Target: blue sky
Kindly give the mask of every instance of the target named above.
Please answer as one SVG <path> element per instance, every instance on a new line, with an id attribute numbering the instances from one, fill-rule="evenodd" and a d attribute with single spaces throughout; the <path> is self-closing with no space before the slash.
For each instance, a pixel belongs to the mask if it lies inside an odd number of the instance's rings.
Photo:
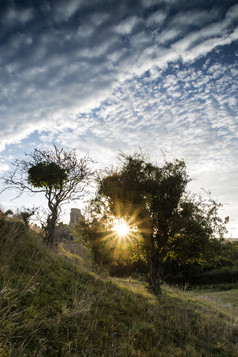
<path id="1" fill-rule="evenodd" d="M 66 149 L 76 148 L 80 157 L 88 151 L 99 167 L 114 162 L 118 152 L 132 153 L 140 147 L 159 163 L 163 160 L 163 152 L 168 159 L 183 158 L 187 163 L 189 173 L 194 180 L 190 186 L 192 191 L 199 193 L 202 187 L 210 191 L 215 199 L 224 204 L 222 215 L 230 215 L 229 235 L 238 236 L 238 120 L 237 116 L 238 102 L 237 92 L 238 74 L 238 6 L 234 0 L 199 0 L 188 1 L 178 0 L 78 0 L 0 1 L 1 8 L 0 19 L 0 151 L 0 174 L 6 174 L 12 160 L 32 151 L 35 147 L 49 148 L 52 142 Z M 6 207 L 21 204 L 17 201 L 10 202 L 11 194 L 6 193 L 0 197 L 1 206 Z M 34 198 L 25 197 L 25 206 L 33 204 Z"/>

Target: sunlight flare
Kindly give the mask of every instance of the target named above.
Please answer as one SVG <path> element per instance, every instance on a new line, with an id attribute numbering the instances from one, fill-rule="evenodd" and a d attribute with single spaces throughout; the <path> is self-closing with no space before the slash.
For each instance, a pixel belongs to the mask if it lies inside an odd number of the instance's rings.
<path id="1" fill-rule="evenodd" d="M 130 227 L 127 223 L 123 218 L 119 219 L 116 219 L 114 220 L 113 229 L 117 234 L 118 236 L 122 238 L 128 235 L 130 231 Z"/>

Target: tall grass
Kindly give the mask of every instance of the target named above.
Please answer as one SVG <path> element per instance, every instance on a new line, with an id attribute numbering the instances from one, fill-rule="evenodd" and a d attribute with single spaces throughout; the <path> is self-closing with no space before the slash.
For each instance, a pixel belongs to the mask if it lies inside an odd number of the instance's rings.
<path id="1" fill-rule="evenodd" d="M 216 305 L 196 297 L 191 293 L 185 292 L 165 286 L 161 296 L 155 297 L 139 282 L 134 280 L 130 282 L 121 279 L 103 278 L 96 273 L 88 270 L 75 260 L 50 251 L 42 244 L 39 238 L 26 230 L 20 223 L 0 220 L 0 257 L 1 261 L 0 276 L 0 357 L 49 356 L 73 357 L 78 356 L 132 357 L 205 356 L 238 356 L 238 348 L 236 344 L 238 336 L 237 320 L 219 309 Z"/>

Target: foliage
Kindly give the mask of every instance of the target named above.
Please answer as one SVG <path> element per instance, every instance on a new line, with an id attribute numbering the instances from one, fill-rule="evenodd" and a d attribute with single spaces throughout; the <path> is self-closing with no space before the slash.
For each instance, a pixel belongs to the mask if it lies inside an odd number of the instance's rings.
<path id="1" fill-rule="evenodd" d="M 133 257 L 142 264 L 146 263 L 147 268 L 145 272 L 148 282 L 156 293 L 160 291 L 161 282 L 160 277 L 162 264 L 168 260 L 180 263 L 202 263 L 205 258 L 205 253 L 210 247 L 210 240 L 218 234 L 222 235 L 225 231 L 225 222 L 218 217 L 218 210 L 220 206 L 210 196 L 205 200 L 200 197 L 189 194 L 186 189 L 189 179 L 184 161 L 178 159 L 171 162 L 166 161 L 162 167 L 152 163 L 142 154 L 136 153 L 132 156 L 121 155 L 121 167 L 109 169 L 104 177 L 98 177 L 98 189 L 95 200 L 91 202 L 92 212 L 94 218 L 105 224 L 113 217 L 123 217 L 132 227 L 136 227 L 137 233 L 132 241 L 134 246 Z"/>
<path id="2" fill-rule="evenodd" d="M 167 283 L 184 284 L 194 285 L 215 284 L 238 283 L 238 242 L 234 241 L 234 242 L 224 239 L 211 239 L 209 242 L 209 247 L 204 253 L 205 261 L 201 264 L 194 263 L 188 264 L 179 264 L 175 261 L 168 260 L 162 265 L 163 275 L 166 276 Z"/>
<path id="3" fill-rule="evenodd" d="M 18 217 L 23 221 L 27 228 L 29 228 L 30 218 L 35 215 L 36 210 L 35 208 L 29 209 L 31 208 L 25 208 L 23 207 L 20 211 L 19 209 L 16 216 Z"/>
<path id="4" fill-rule="evenodd" d="M 87 155 L 78 161 L 75 150 L 69 151 L 68 152 L 58 148 L 54 145 L 53 150 L 46 151 L 35 149 L 33 153 L 26 155 L 29 158 L 22 160 L 16 160 L 13 164 L 15 169 L 7 175 L 4 179 L 6 189 L 11 188 L 17 189 L 20 195 L 26 191 L 34 193 L 43 192 L 47 200 L 48 208 L 47 220 L 44 227 L 47 244 L 54 245 L 55 241 L 55 236 L 54 238 L 56 223 L 59 217 L 60 211 L 62 204 L 82 197 L 85 187 L 89 183 L 92 173 L 89 167 L 90 160 Z"/>
<path id="5" fill-rule="evenodd" d="M 29 168 L 28 173 L 28 181 L 32 186 L 36 188 L 49 187 L 54 187 L 58 189 L 62 186 L 63 182 L 65 182 L 68 178 L 68 174 L 66 173 L 66 169 L 61 167 L 57 164 L 54 162 L 47 163 L 45 162 L 41 162 Z"/>
<path id="6" fill-rule="evenodd" d="M 12 210 L 10 209 L 8 209 L 5 213 L 4 211 L 4 215 L 7 216 L 12 216 L 14 214 Z"/>

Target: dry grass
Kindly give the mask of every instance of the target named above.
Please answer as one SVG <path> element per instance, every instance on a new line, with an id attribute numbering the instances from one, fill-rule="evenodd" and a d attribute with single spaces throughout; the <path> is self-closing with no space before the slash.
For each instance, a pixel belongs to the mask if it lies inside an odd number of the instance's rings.
<path id="1" fill-rule="evenodd" d="M 216 304 L 190 293 L 166 286 L 161 296 L 155 297 L 139 282 L 135 280 L 104 278 L 83 265 L 81 259 L 75 257 L 76 252 L 64 247 L 64 252 L 67 256 L 49 251 L 36 237 L 26 231 L 24 227 L 13 222 L 0 221 L 0 258 L 2 263 L 0 273 L 0 357 L 48 356 L 123 357 L 132 357 L 205 356 L 225 356 L 230 357 L 238 355 L 237 341 L 238 337 L 237 320 Z"/>

